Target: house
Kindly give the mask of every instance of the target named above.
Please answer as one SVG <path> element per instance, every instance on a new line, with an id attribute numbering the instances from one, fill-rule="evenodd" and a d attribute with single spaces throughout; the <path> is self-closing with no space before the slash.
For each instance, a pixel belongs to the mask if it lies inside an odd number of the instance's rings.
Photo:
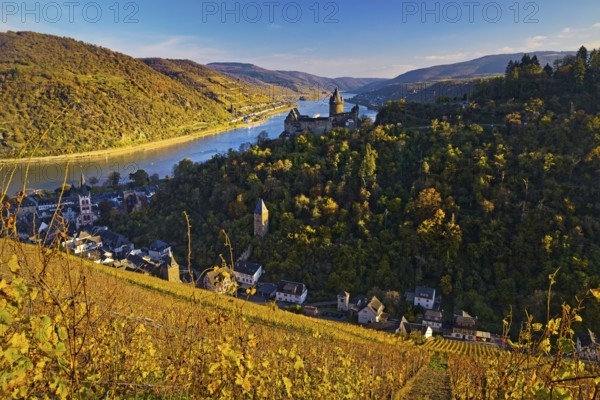
<path id="1" fill-rule="evenodd" d="M 342 291 L 337 295 L 338 299 L 337 304 L 337 310 L 341 312 L 348 312 L 352 316 L 358 316 L 359 311 L 363 309 L 370 301 L 366 296 L 360 295 L 351 295 L 347 291 Z"/>
<path id="2" fill-rule="evenodd" d="M 160 267 L 158 264 L 150 260 L 149 257 L 144 257 L 140 254 L 132 253 L 128 254 L 126 258 L 113 264 L 115 267 L 120 268 L 130 271 L 150 275 L 157 275 Z"/>
<path id="3" fill-rule="evenodd" d="M 149 247 L 148 254 L 153 261 L 158 262 L 162 262 L 170 253 L 171 249 L 170 245 L 160 240 L 156 240 L 156 241 L 152 243 Z"/>
<path id="4" fill-rule="evenodd" d="M 435 331 L 441 331 L 442 327 L 442 312 L 433 310 L 427 310 L 424 315 L 422 323 L 423 325 L 431 327 Z"/>
<path id="5" fill-rule="evenodd" d="M 396 333 L 400 333 L 409 334 L 416 331 L 419 332 L 427 339 L 433 336 L 433 331 L 431 327 L 422 324 L 412 323 L 408 322 L 405 317 L 402 317 L 400 324 L 400 326 L 396 332 Z"/>
<path id="6" fill-rule="evenodd" d="M 455 314 L 454 317 L 454 325 L 459 328 L 472 329 L 476 327 L 478 321 L 477 317 L 473 317 L 465 311 L 461 311 L 459 314 Z"/>
<path id="7" fill-rule="evenodd" d="M 257 290 L 257 295 L 268 299 L 273 298 L 275 297 L 277 289 L 277 285 L 270 283 L 264 283 L 259 286 Z"/>
<path id="8" fill-rule="evenodd" d="M 600 360 L 600 344 L 595 333 L 588 329 L 587 331 L 584 331 L 577 335 L 576 344 L 576 352 L 579 358 L 586 360 L 592 361 L 596 361 Z"/>
<path id="9" fill-rule="evenodd" d="M 454 327 L 451 332 L 445 333 L 444 336 L 449 338 L 470 341 L 475 341 L 479 342 L 492 343 L 498 337 L 493 337 L 491 333 L 486 331 L 480 331 L 468 329 Z"/>
<path id="10" fill-rule="evenodd" d="M 367 305 L 358 312 L 358 323 L 365 324 L 373 322 L 379 322 L 382 317 L 384 306 L 377 298 L 378 297 L 373 296 Z"/>
<path id="11" fill-rule="evenodd" d="M 305 302 L 307 295 L 307 290 L 306 286 L 302 283 L 293 282 L 282 280 L 277 284 L 276 299 L 277 301 L 292 302 L 290 303 L 302 304 Z"/>
<path id="12" fill-rule="evenodd" d="M 316 317 L 318 314 L 318 308 L 314 306 L 305 306 L 303 307 L 305 315 L 308 316 Z"/>
<path id="13" fill-rule="evenodd" d="M 221 268 L 216 268 L 207 272 L 204 278 L 203 283 L 205 289 L 219 294 L 224 294 L 229 293 L 234 290 L 235 284 L 231 279 L 234 275 L 233 271 L 227 267 L 219 267 Z"/>
<path id="14" fill-rule="evenodd" d="M 420 306 L 427 310 L 430 310 L 434 308 L 436 297 L 436 290 L 432 288 L 425 286 L 417 286 L 414 295 L 414 306 Z"/>
<path id="15" fill-rule="evenodd" d="M 113 253 L 114 257 L 118 258 L 121 257 L 125 257 L 135 248 L 129 239 L 123 235 L 111 231 L 106 227 L 96 227 L 92 229 L 91 234 L 98 235 L 102 238 L 103 246 L 105 249 Z"/>
<path id="16" fill-rule="evenodd" d="M 103 247 L 102 238 L 98 235 L 94 235 L 88 232 L 84 231 L 80 231 L 70 242 L 64 242 L 63 245 L 71 250 L 73 254 L 78 255 L 91 252 L 99 249 Z"/>
<path id="17" fill-rule="evenodd" d="M 245 261 L 238 261 L 235 263 L 235 267 L 234 271 L 236 279 L 239 284 L 243 286 L 255 286 L 258 282 L 260 278 L 264 273 L 264 270 L 261 264 Z"/>

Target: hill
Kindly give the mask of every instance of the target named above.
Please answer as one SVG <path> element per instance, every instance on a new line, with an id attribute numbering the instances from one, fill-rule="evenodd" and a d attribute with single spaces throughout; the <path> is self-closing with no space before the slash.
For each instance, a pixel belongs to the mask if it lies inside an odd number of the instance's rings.
<path id="1" fill-rule="evenodd" d="M 227 123 L 231 118 L 229 111 L 232 93 L 239 86 L 235 80 L 209 71 L 194 63 L 163 61 L 163 73 L 176 68 L 187 75 L 178 77 L 158 72 L 139 60 L 110 50 L 71 39 L 29 32 L 0 33 L 0 100 L 4 106 L 0 109 L 0 118 L 4 121 L 0 128 L 0 157 L 17 157 L 26 144 L 42 141 L 35 156 L 65 154 L 127 146 L 179 136 L 210 127 L 214 127 Z M 249 104 L 265 102 L 265 96 L 240 99 Z M 146 60 L 148 64 L 157 67 L 161 62 Z"/>
<path id="2" fill-rule="evenodd" d="M 370 83 L 382 81 L 384 79 L 374 78 L 352 78 L 348 77 L 334 78 L 327 78 L 297 71 L 275 71 L 262 68 L 253 64 L 241 63 L 210 63 L 207 66 L 220 72 L 230 74 L 241 79 L 254 83 L 258 81 L 264 84 L 272 84 L 289 89 L 297 93 L 311 95 L 315 90 L 319 93 L 324 92 L 331 93 L 336 86 L 343 91 L 354 91 Z"/>
<path id="3" fill-rule="evenodd" d="M 246 152 L 230 152 L 202 164 L 182 160 L 164 189 L 156 194 L 150 207 L 126 217 L 107 215 L 104 220 L 143 248 L 157 237 L 185 237 L 187 231 L 180 212 L 187 209 L 193 229 L 192 263 L 200 270 L 218 261 L 222 248 L 215 238 L 223 228 L 230 234 L 238 256 L 252 244 L 254 260 L 265 265 L 270 280 L 290 279 L 307 283 L 313 300 L 328 300 L 341 291 L 381 294 L 391 300 L 385 306 L 406 312 L 392 299 L 422 283 L 437 288 L 444 296 L 443 308 L 450 315 L 464 309 L 478 316 L 483 328 L 498 332 L 508 303 L 513 305 L 519 318 L 525 306 L 536 316 L 544 315 L 546 303 L 540 299 L 547 277 L 560 265 L 563 278 L 557 286 L 554 300 L 574 298 L 600 283 L 600 237 L 598 227 L 598 128 L 598 57 L 596 52 L 583 81 L 576 84 L 572 59 L 564 60 L 556 70 L 548 71 L 527 59 L 507 77 L 482 83 L 468 105 L 449 103 L 429 104 L 394 102 L 381 109 L 374 125 L 367 122 L 357 131 L 338 129 L 322 137 L 306 134 L 258 143 Z M 262 240 L 252 236 L 252 210 L 260 197 L 270 210 L 269 234 Z M 594 330 L 600 330 L 595 308 L 585 315 Z M 173 243 L 175 254 L 187 255 L 186 242 Z M 156 219 L 179 222 L 157 224 Z"/>
<path id="4" fill-rule="evenodd" d="M 260 305 L 138 274 L 92 264 L 56 251 L 46 251 L 2 239 L 0 326 L 0 366 L 3 378 L 0 387 L 1 398 L 101 398 L 212 398 L 229 399 L 250 398 L 271 399 L 294 398 L 392 398 L 420 368 L 428 362 L 430 355 L 398 337 L 346 324 L 314 319 L 280 310 L 272 304 Z"/>
<path id="5" fill-rule="evenodd" d="M 212 69 L 205 66 L 189 60 L 172 60 L 157 58 L 146 58 L 140 60 L 158 72 L 216 101 L 225 107 L 229 108 L 232 106 L 240 111 L 244 111 L 247 108 L 255 108 L 261 105 L 266 106 L 272 102 L 267 91 L 262 88 L 246 82 L 235 79 L 227 75 L 219 73 Z"/>
<path id="6" fill-rule="evenodd" d="M 89 263 L 58 251 L 20 244 L 4 238 L 0 243 L 0 367 L 2 371 L 0 394 L 3 398 L 158 398 L 279 399 L 350 398 L 354 399 L 477 398 L 509 396 L 515 398 L 544 397 L 549 392 L 560 393 L 566 398 L 594 399 L 597 389 L 598 363 L 585 364 L 563 357 L 575 345 L 570 336 L 564 334 L 579 317 L 579 309 L 563 308 L 563 319 L 552 319 L 545 324 L 528 322 L 523 332 L 538 331 L 539 339 L 508 342 L 516 351 L 500 351 L 489 346 L 439 338 L 426 340 L 418 334 L 395 336 L 347 324 L 300 316 L 281 310 L 274 304 L 260 305 L 139 274 Z"/>
<path id="7" fill-rule="evenodd" d="M 370 83 L 357 90 L 358 95 L 352 100 L 360 104 L 376 108 L 380 107 L 390 100 L 405 98 L 409 101 L 426 102 L 435 101 L 437 97 L 442 96 L 456 97 L 460 98 L 467 94 L 471 94 L 477 82 L 488 77 L 503 75 L 509 61 L 520 60 L 524 53 L 515 53 L 484 56 L 476 59 L 458 63 L 428 67 L 407 72 L 389 80 Z M 567 55 L 573 55 L 575 52 L 563 52 L 541 51 L 530 54 L 538 57 L 539 63 L 543 66 L 547 64 L 552 66 L 554 61 L 562 58 Z"/>
<path id="8" fill-rule="evenodd" d="M 478 77 L 503 75 L 509 61 L 520 60 L 524 53 L 515 53 L 513 54 L 506 54 L 490 55 L 463 62 L 435 66 L 413 70 L 402 74 L 392 79 L 381 82 L 377 82 L 366 85 L 358 91 L 361 93 L 380 89 L 386 86 L 396 84 L 437 81 L 451 79 L 465 79 Z M 573 55 L 574 52 L 539 51 L 530 53 L 532 57 L 537 56 L 540 64 L 543 66 L 549 64 L 552 66 L 555 60 L 560 59 L 567 55 Z"/>

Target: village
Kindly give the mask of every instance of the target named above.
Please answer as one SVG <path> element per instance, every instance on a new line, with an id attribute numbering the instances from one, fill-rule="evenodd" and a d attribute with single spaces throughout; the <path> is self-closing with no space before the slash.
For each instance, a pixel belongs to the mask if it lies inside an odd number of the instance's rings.
<path id="1" fill-rule="evenodd" d="M 412 311 L 409 315 L 388 315 L 382 302 L 378 297 L 340 291 L 329 301 L 310 302 L 308 287 L 304 283 L 284 280 L 274 283 L 261 281 L 267 271 L 262 264 L 251 261 L 252 248 L 247 249 L 234 264 L 232 269 L 228 266 L 209 268 L 203 271 L 180 265 L 173 255 L 170 244 L 158 238 L 146 248 L 138 249 L 128 237 L 96 224 L 100 217 L 100 208 L 109 205 L 113 210 L 126 214 L 139 210 L 150 203 L 160 186 L 151 185 L 92 194 L 92 188 L 82 174 L 78 183 L 69 186 L 68 190 L 17 196 L 11 199 L 11 213 L 16 216 L 17 233 L 21 242 L 50 246 L 59 243 L 61 250 L 103 265 L 128 271 L 159 277 L 168 281 L 191 285 L 222 295 L 232 295 L 258 304 L 276 303 L 279 308 L 311 317 L 361 325 L 368 329 L 374 329 L 419 340 L 441 337 L 445 339 L 464 341 L 505 349 L 507 344 L 500 335 L 478 329 L 478 318 L 463 310 L 450 316 L 446 315 L 442 307 L 442 297 L 436 288 L 423 285 L 403 294 L 403 299 Z M 576 351 L 580 357 L 597 361 L 599 344 L 594 332 L 588 330 L 576 335 Z M 269 233 L 269 211 L 264 201 L 259 198 L 253 212 L 254 236 L 264 238 Z"/>

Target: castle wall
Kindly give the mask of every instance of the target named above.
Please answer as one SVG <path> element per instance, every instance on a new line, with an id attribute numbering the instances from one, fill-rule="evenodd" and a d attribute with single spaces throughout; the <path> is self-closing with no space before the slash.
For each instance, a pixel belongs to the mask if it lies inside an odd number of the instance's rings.
<path id="1" fill-rule="evenodd" d="M 331 122 L 329 118 L 309 118 L 311 119 L 306 119 L 291 121 L 285 121 L 285 131 L 292 133 L 300 133 L 306 131 L 308 131 L 314 134 L 319 135 L 325 134 L 327 132 L 331 131 L 332 127 Z"/>

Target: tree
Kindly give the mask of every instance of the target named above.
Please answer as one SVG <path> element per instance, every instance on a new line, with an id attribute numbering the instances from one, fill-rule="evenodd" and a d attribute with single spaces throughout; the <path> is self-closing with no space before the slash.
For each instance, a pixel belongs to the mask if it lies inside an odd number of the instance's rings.
<path id="1" fill-rule="evenodd" d="M 112 171 L 108 176 L 106 181 L 106 185 L 115 188 L 119 186 L 119 184 L 121 177 L 120 173 L 117 171 Z"/>
<path id="2" fill-rule="evenodd" d="M 362 180 L 363 186 L 365 186 L 369 183 L 374 183 L 376 179 L 375 170 L 376 172 L 376 162 L 378 154 L 371 146 L 368 142 L 365 149 L 365 155 L 360 166 L 359 175 Z"/>
<path id="3" fill-rule="evenodd" d="M 144 170 L 139 168 L 136 172 L 132 173 L 129 174 L 129 177 L 134 187 L 143 187 L 148 185 L 150 180 L 149 177 L 148 173 Z"/>
<path id="4" fill-rule="evenodd" d="M 588 59 L 588 52 L 585 46 L 581 46 L 577 53 L 576 57 L 579 59 L 583 60 L 584 63 L 587 63 Z"/>

